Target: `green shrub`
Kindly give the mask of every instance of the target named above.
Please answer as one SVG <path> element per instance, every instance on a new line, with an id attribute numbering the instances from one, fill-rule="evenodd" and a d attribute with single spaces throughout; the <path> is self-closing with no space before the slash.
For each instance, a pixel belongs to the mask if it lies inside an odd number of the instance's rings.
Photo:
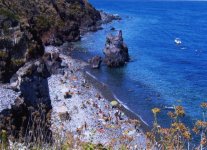
<path id="1" fill-rule="evenodd" d="M 8 53 L 4 51 L 0 51 L 0 58 L 4 58 L 8 57 Z"/>
<path id="2" fill-rule="evenodd" d="M 12 11 L 7 10 L 3 8 L 0 8 L 0 15 L 2 15 L 11 19 L 18 20 L 19 20 L 19 17 L 11 12 Z"/>
<path id="3" fill-rule="evenodd" d="M 18 67 L 22 66 L 25 62 L 24 59 L 12 59 L 11 62 L 13 66 L 17 66 Z"/>
<path id="4" fill-rule="evenodd" d="M 0 142 L 1 140 L 0 145 L 0 149 L 7 149 L 8 145 L 8 138 L 6 130 L 2 130 L 0 133 Z"/>
<path id="5" fill-rule="evenodd" d="M 39 30 L 44 30 L 42 31 L 49 29 L 50 27 L 50 23 L 49 19 L 42 15 L 41 16 L 37 16 L 36 19 L 36 23 L 37 27 L 35 27 Z"/>

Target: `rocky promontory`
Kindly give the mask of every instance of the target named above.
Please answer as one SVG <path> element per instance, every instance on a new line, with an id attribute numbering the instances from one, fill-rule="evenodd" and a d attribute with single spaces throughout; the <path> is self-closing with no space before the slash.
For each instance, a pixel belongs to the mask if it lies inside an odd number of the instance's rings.
<path id="1" fill-rule="evenodd" d="M 99 28 L 101 17 L 100 12 L 93 8 L 91 4 L 84 0 L 66 0 L 68 1 L 60 0 L 17 0 L 19 1 L 13 0 L 8 1 L 6 0 L 0 0 L 0 81 L 7 82 L 12 75 L 26 62 L 40 57 L 44 54 L 44 45 L 60 45 L 66 42 L 76 41 L 80 39 L 80 36 L 82 32 L 93 30 L 93 31 Z"/>
<path id="2" fill-rule="evenodd" d="M 103 11 L 100 11 L 101 19 L 102 19 L 102 23 L 106 24 L 109 23 L 114 20 L 121 20 L 121 17 L 119 15 L 115 14 L 110 14 Z"/>

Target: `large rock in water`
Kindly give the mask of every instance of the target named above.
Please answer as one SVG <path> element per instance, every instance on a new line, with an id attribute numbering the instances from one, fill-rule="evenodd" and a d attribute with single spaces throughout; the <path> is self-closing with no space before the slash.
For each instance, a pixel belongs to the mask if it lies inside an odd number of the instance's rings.
<path id="1" fill-rule="evenodd" d="M 105 55 L 104 62 L 110 67 L 116 67 L 123 66 L 127 61 L 128 63 L 129 59 L 128 49 L 126 45 L 123 40 L 122 33 L 121 29 L 116 36 L 111 35 L 107 36 L 105 47 L 104 51 L 103 51 Z"/>
<path id="2" fill-rule="evenodd" d="M 102 58 L 98 56 L 96 56 L 92 58 L 89 60 L 89 62 L 91 66 L 91 68 L 96 69 L 100 68 L 101 62 L 102 62 Z"/>

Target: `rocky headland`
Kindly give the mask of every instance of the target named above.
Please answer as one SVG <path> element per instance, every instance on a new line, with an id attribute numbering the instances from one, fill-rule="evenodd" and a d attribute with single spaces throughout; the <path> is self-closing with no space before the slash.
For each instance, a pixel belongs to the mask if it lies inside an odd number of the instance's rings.
<path id="1" fill-rule="evenodd" d="M 76 41 L 80 39 L 81 34 L 87 31 L 95 30 L 99 29 L 101 20 L 101 16 L 99 12 L 94 8 L 85 0 L 70 0 L 66 1 L 60 0 L 48 0 L 50 1 L 42 0 L 29 0 L 31 1 L 21 0 L 17 1 L 13 0 L 9 1 L 5 0 L 1 0 L 0 3 L 0 70 L 0 80 L 5 82 L 9 80 L 13 73 L 14 73 L 27 61 L 41 57 L 44 53 L 44 45 L 60 45 L 66 42 Z"/>

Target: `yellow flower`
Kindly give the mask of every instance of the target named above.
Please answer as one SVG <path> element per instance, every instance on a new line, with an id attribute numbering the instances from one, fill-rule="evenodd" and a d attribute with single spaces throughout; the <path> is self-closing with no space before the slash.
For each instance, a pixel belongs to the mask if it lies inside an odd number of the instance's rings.
<path id="1" fill-rule="evenodd" d="M 198 120 L 195 125 L 196 126 L 200 128 L 202 127 L 203 128 L 207 127 L 207 122 L 206 122 L 199 120 Z"/>
<path id="2" fill-rule="evenodd" d="M 203 102 L 202 104 L 201 102 L 201 107 L 205 109 L 207 108 L 207 102 Z"/>
<path id="3" fill-rule="evenodd" d="M 166 128 L 161 128 L 160 130 L 159 128 L 159 133 L 167 135 L 170 131 L 170 129 Z"/>
<path id="4" fill-rule="evenodd" d="M 169 113 L 168 111 L 168 116 L 171 118 L 176 118 L 176 114 L 170 111 Z"/>
<path id="5" fill-rule="evenodd" d="M 149 140 L 154 141 L 155 140 L 155 136 L 152 132 L 148 132 L 147 131 L 146 136 Z"/>
<path id="6" fill-rule="evenodd" d="M 160 109 L 158 108 L 153 108 L 152 110 L 153 114 L 155 114 L 160 113 Z"/>
<path id="7" fill-rule="evenodd" d="M 183 132 L 183 137 L 188 140 L 192 139 L 191 138 L 191 134 L 187 131 Z"/>
<path id="8" fill-rule="evenodd" d="M 194 132 L 197 134 L 199 133 L 199 129 L 196 127 L 195 127 L 192 129 L 193 131 Z"/>
<path id="9" fill-rule="evenodd" d="M 176 106 L 175 111 L 178 117 L 179 116 L 184 116 L 185 114 L 185 112 L 182 106 Z"/>
<path id="10" fill-rule="evenodd" d="M 186 126 L 182 123 L 178 123 L 176 122 L 172 124 L 172 127 L 175 129 L 180 131 L 184 133 L 186 130 L 187 132 L 187 130 Z"/>

